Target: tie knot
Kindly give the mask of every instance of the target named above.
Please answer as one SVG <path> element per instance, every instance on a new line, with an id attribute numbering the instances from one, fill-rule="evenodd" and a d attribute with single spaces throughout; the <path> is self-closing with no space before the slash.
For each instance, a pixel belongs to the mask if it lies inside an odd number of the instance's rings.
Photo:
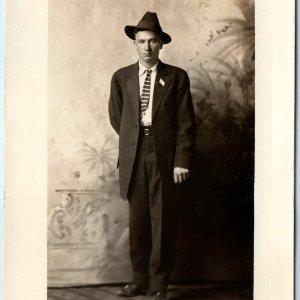
<path id="1" fill-rule="evenodd" d="M 152 73 L 152 70 L 150 69 L 148 69 L 146 70 L 147 74 L 148 75 Z"/>

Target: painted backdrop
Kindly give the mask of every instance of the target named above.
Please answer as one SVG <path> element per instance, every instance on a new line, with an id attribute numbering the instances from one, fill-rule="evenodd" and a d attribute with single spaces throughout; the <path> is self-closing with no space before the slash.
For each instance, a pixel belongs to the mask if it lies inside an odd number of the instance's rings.
<path id="1" fill-rule="evenodd" d="M 132 41 L 125 36 L 124 25 L 136 25 L 146 11 L 157 11 L 163 30 L 172 35 L 172 43 L 163 47 L 160 60 L 185 69 L 189 73 L 198 127 L 197 152 L 192 179 L 181 204 L 181 220 L 179 229 L 178 258 L 173 277 L 174 281 L 251 281 L 253 257 L 253 179 L 254 141 L 254 5 L 252 0 L 96 0 L 49 0 L 48 145 L 48 286 L 61 286 L 130 281 L 130 269 L 128 239 L 128 205 L 120 199 L 118 192 L 117 153 L 117 138 L 109 123 L 107 109 L 111 76 L 115 70 L 138 61 Z"/>

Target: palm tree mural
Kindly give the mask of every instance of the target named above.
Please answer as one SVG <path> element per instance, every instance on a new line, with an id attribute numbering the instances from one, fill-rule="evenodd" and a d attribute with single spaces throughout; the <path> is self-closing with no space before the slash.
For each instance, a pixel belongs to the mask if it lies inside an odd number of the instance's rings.
<path id="1" fill-rule="evenodd" d="M 115 139 L 113 135 L 109 135 L 105 140 L 99 151 L 93 146 L 85 142 L 82 143 L 82 149 L 80 150 L 84 159 L 83 158 L 83 162 L 88 168 L 88 173 L 94 173 L 102 179 L 106 179 L 104 178 L 111 176 L 115 171 L 116 167 L 114 166 L 117 149 L 115 143 Z"/>
<path id="2" fill-rule="evenodd" d="M 213 276 L 219 280 L 230 277 L 239 280 L 242 276 L 251 282 L 253 271 L 254 185 L 254 54 L 254 5 L 252 0 L 244 1 L 234 1 L 241 12 L 241 18 L 222 19 L 216 22 L 218 29 L 209 33 L 206 52 L 211 56 L 201 60 L 197 51 L 188 70 L 191 81 L 191 87 L 196 115 L 197 125 L 197 138 L 196 151 L 189 188 L 186 189 L 186 196 L 180 204 L 182 220 L 180 228 L 182 239 L 196 231 L 194 239 L 201 244 L 205 238 L 205 246 L 210 250 L 206 257 L 212 257 L 211 264 L 217 267 L 213 270 Z M 193 256 L 190 249 L 182 248 L 187 257 Z"/>
<path id="3" fill-rule="evenodd" d="M 198 134 L 194 173 L 194 201 L 201 207 L 198 211 L 213 227 L 217 222 L 240 228 L 242 233 L 246 229 L 252 237 L 253 223 L 254 164 L 254 71 L 255 49 L 254 4 L 253 0 L 236 0 L 235 5 L 240 9 L 242 17 L 217 20 L 222 25 L 208 36 L 207 46 L 217 50 L 213 56 L 195 66 L 195 64 L 190 68 L 191 78 L 191 86 L 197 118 Z M 221 217 L 215 214 L 215 207 L 221 207 L 222 212 Z"/>
<path id="4" fill-rule="evenodd" d="M 101 146 L 97 148 L 97 147 L 86 142 L 81 143 L 80 151 L 82 160 L 81 161 L 85 169 L 86 174 L 91 178 L 87 184 L 88 184 L 87 188 L 94 190 L 101 190 L 101 197 L 107 199 L 111 201 L 119 198 L 118 174 L 117 165 L 117 154 L 118 150 L 116 137 L 112 133 L 111 135 L 104 137 L 104 141 Z"/>

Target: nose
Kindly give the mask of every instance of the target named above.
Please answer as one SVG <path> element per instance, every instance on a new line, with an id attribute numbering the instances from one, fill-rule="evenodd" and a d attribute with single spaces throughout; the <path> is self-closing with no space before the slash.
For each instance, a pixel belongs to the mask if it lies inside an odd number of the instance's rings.
<path id="1" fill-rule="evenodd" d="M 145 50 L 147 51 L 151 50 L 150 43 L 151 42 L 146 41 L 145 44 Z"/>

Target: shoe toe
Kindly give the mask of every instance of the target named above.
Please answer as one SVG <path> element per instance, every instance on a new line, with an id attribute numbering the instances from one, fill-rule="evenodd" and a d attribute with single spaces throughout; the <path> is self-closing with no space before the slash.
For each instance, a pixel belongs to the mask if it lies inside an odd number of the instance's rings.
<path id="1" fill-rule="evenodd" d="M 165 293 L 157 292 L 159 293 L 154 294 L 154 295 L 152 299 L 155 300 L 167 300 L 167 297 Z"/>
<path id="2" fill-rule="evenodd" d="M 134 297 L 139 295 L 143 295 L 147 293 L 147 288 L 134 284 L 129 284 L 120 289 L 116 292 L 117 295 L 123 297 Z"/>

